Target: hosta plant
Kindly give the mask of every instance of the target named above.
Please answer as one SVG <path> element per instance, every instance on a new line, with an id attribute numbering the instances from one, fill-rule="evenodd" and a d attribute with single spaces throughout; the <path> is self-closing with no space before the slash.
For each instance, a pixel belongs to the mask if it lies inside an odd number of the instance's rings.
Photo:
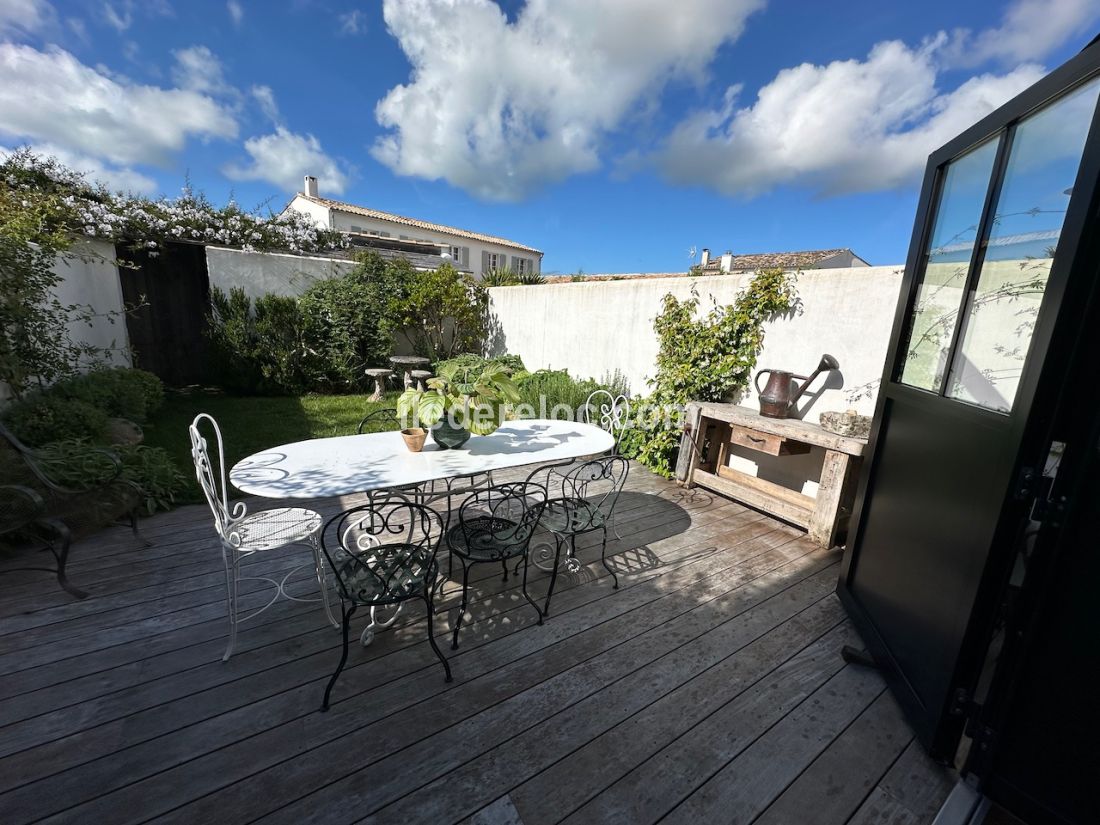
<path id="1" fill-rule="evenodd" d="M 398 416 L 404 421 L 414 421 L 425 427 L 430 427 L 446 418 L 454 426 L 466 429 L 476 435 L 487 435 L 495 431 L 510 414 L 510 405 L 520 401 L 520 395 L 508 368 L 497 364 L 489 363 L 482 367 L 457 364 L 442 364 L 437 376 L 428 380 L 426 390 L 411 388 L 400 396 L 397 403 Z"/>

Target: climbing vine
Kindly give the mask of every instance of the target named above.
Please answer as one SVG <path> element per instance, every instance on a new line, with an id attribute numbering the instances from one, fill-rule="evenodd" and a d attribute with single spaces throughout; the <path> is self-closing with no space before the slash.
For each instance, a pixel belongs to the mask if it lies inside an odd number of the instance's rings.
<path id="1" fill-rule="evenodd" d="M 624 441 L 623 451 L 665 477 L 673 476 L 682 430 L 681 413 L 688 401 L 722 401 L 747 386 L 764 340 L 763 324 L 774 316 L 793 311 L 797 302 L 794 278 L 783 269 L 761 270 L 730 305 L 720 305 L 715 301 L 706 314 L 700 315 L 701 298 L 694 284 L 690 298 L 681 301 L 671 294 L 664 296 L 661 312 L 653 322 L 659 341 L 656 376 L 650 381 L 652 393 L 634 404 L 633 423 Z"/>

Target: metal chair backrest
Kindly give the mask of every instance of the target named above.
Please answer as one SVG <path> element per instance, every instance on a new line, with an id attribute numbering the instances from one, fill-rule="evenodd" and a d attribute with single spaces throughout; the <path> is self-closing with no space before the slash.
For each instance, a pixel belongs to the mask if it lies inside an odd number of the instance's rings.
<path id="1" fill-rule="evenodd" d="M 361 420 L 357 428 L 357 434 L 384 432 L 398 429 L 399 420 L 397 410 L 393 408 L 381 408 L 370 413 Z"/>
<path id="2" fill-rule="evenodd" d="M 630 407 L 628 398 L 621 394 L 617 396 L 606 390 L 601 389 L 595 391 L 589 395 L 581 412 L 581 419 L 583 423 L 594 424 L 612 435 L 615 439 L 614 452 L 618 451 L 620 442 L 629 422 Z"/>
<path id="3" fill-rule="evenodd" d="M 540 519 L 547 499 L 546 489 L 541 485 L 528 481 L 492 485 L 476 491 L 463 500 L 458 513 L 458 521 L 466 546 L 503 559 L 526 552 Z"/>
<path id="4" fill-rule="evenodd" d="M 326 524 L 321 537 L 322 550 L 337 579 L 343 599 L 361 604 L 382 603 L 404 600 L 420 593 L 422 585 L 426 585 L 443 533 L 443 521 L 438 513 L 396 491 L 382 491 L 373 495 L 367 503 L 338 514 Z"/>
<path id="5" fill-rule="evenodd" d="M 214 517 L 216 529 L 221 538 L 232 543 L 239 543 L 240 538 L 233 528 L 246 514 L 247 508 L 243 502 L 235 502 L 231 509 L 228 503 L 223 441 L 219 426 L 213 417 L 205 413 L 199 413 L 188 427 L 196 477 Z M 204 422 L 210 427 L 218 448 L 216 463 L 211 459 L 207 437 L 202 434 L 200 427 Z"/>
<path id="6" fill-rule="evenodd" d="M 581 463 L 568 463 L 539 467 L 528 477 L 528 481 L 545 487 L 551 507 L 555 501 L 583 502 L 588 506 L 584 509 L 575 508 L 573 529 L 580 532 L 600 526 L 596 522 L 598 516 L 602 516 L 605 521 L 610 518 L 627 479 L 630 461 L 618 455 L 606 455 L 587 460 Z"/>

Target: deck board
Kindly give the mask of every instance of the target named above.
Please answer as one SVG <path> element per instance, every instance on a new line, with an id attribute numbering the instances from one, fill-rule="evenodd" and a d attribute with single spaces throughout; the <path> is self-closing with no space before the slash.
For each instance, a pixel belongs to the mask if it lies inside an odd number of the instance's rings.
<path id="1" fill-rule="evenodd" d="M 70 577 L 93 594 L 81 603 L 68 598 L 47 575 L 5 574 L 0 602 L 0 805 L 6 821 L 347 822 L 458 822 L 536 825 L 561 822 L 731 821 L 783 822 L 820 813 L 829 821 L 928 823 L 951 785 L 948 776 L 923 757 L 877 673 L 845 665 L 838 650 L 858 639 L 833 594 L 840 554 L 813 547 L 800 531 L 718 496 L 679 488 L 634 466 L 617 521 L 623 540 L 608 543 L 621 587 L 613 590 L 593 536 L 578 543 L 579 572 L 559 575 L 550 619 L 539 627 L 514 578 L 502 582 L 499 567 L 475 568 L 473 600 L 457 652 L 445 646 L 457 679 L 449 686 L 425 641 L 425 613 L 416 604 L 366 650 L 355 644 L 328 714 L 317 713 L 321 692 L 338 654 L 338 637 L 316 606 L 283 601 L 240 632 L 238 653 L 222 664 L 225 626 L 221 562 L 207 510 L 188 506 L 143 522 L 142 532 L 157 544 L 143 551 L 126 529 L 114 527 L 74 544 Z M 255 560 L 255 571 L 286 572 L 310 557 L 291 547 Z M 353 497 L 313 503 L 326 516 L 357 503 Z M 531 595 L 545 596 L 548 575 L 532 570 Z M 454 610 L 436 616 L 435 631 L 444 642 Z M 263 591 L 250 585 L 245 598 L 260 603 Z"/>

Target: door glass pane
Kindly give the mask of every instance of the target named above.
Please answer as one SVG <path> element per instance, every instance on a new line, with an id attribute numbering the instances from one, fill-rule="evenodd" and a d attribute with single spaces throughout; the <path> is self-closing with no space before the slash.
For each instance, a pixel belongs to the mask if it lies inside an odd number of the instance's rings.
<path id="1" fill-rule="evenodd" d="M 946 368 L 946 359 L 962 302 L 979 223 L 997 150 L 998 140 L 991 140 L 953 161 L 946 167 L 932 234 L 924 260 L 924 271 L 909 325 L 909 335 L 901 377 L 902 383 L 940 393 Z"/>
<path id="2" fill-rule="evenodd" d="M 1100 89 L 1100 80 L 1093 81 L 1018 124 L 984 254 L 978 285 L 970 298 L 962 333 L 962 343 L 952 367 L 949 396 L 1003 412 L 1011 410 L 1030 343 Z"/>

